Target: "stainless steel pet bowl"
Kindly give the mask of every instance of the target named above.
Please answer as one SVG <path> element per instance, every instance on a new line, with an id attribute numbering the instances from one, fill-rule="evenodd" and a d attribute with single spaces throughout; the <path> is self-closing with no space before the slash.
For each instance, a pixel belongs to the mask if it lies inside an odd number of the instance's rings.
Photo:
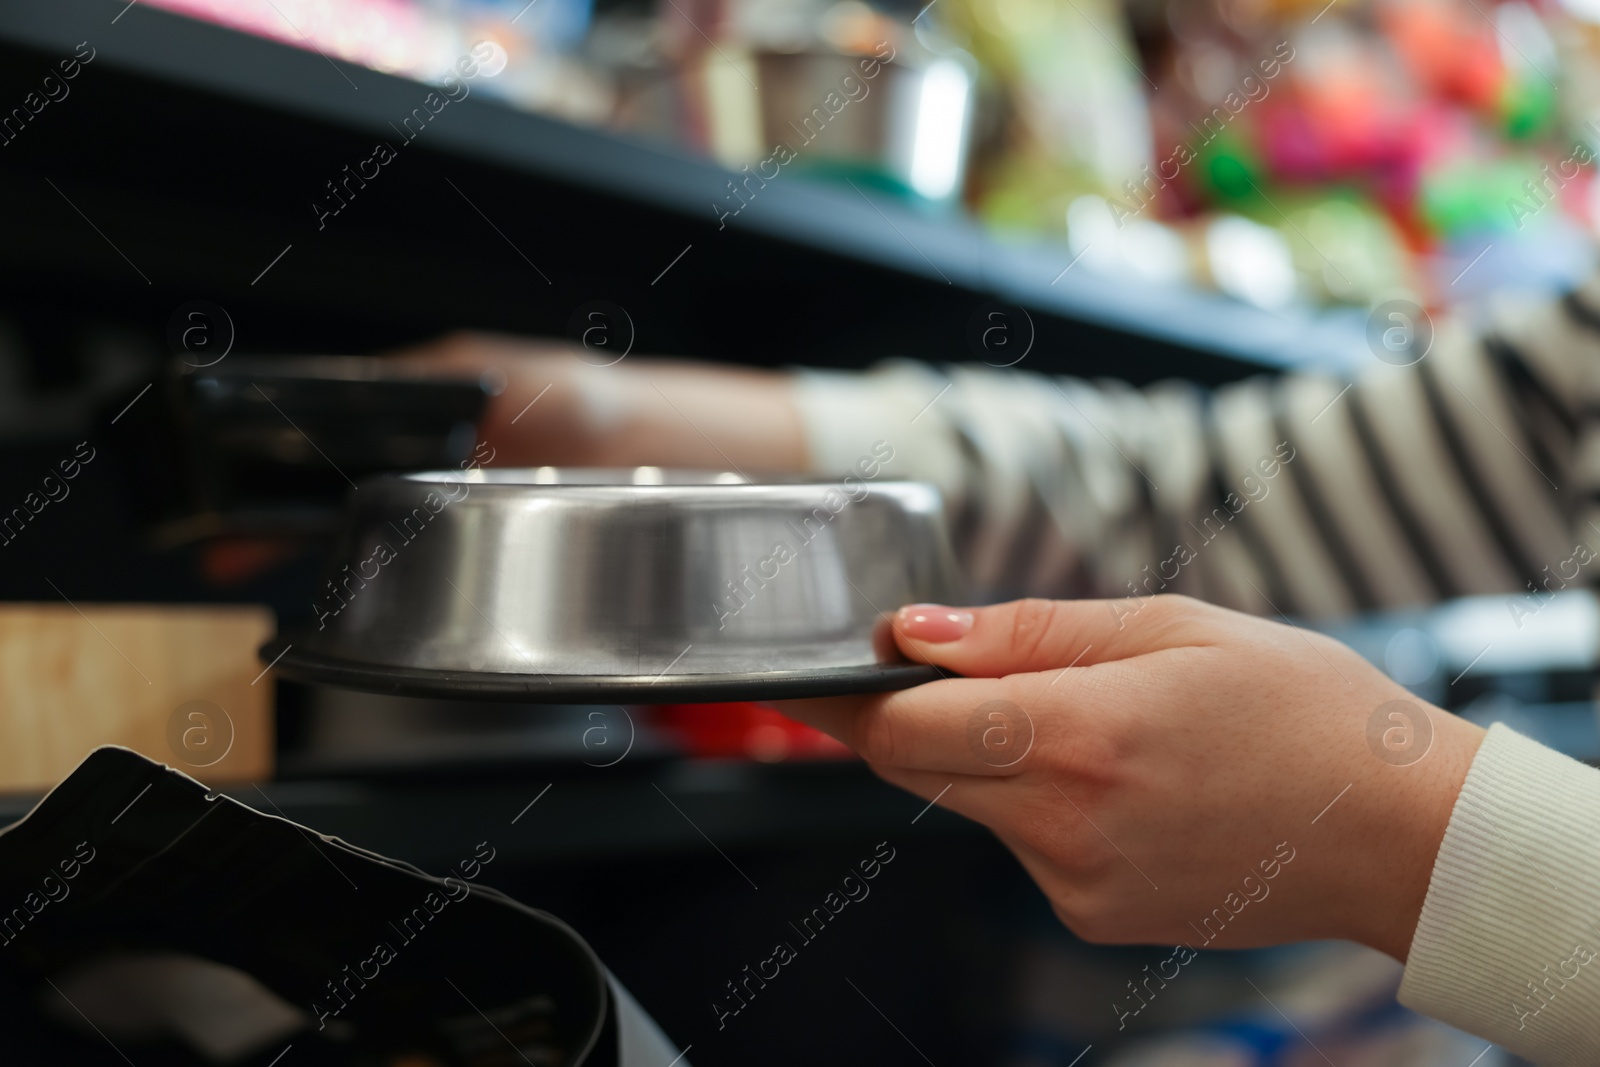
<path id="1" fill-rule="evenodd" d="M 895 650 L 884 617 L 907 602 L 952 600 L 959 591 L 936 490 L 921 483 L 876 481 L 853 475 L 839 482 L 751 483 L 736 475 L 635 469 L 618 471 L 540 468 L 421 473 L 371 478 L 352 494 L 346 530 L 315 601 L 315 622 L 264 646 L 261 655 L 291 679 L 388 693 L 559 703 L 647 703 L 788 698 L 901 688 L 936 678 L 934 668 L 905 662 Z"/>

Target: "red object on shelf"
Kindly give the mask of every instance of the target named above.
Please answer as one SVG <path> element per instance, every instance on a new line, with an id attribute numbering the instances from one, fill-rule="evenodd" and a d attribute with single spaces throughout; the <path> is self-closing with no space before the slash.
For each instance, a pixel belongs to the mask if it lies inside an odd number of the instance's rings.
<path id="1" fill-rule="evenodd" d="M 745 758 L 766 762 L 778 762 L 795 759 L 833 759 L 850 755 L 850 750 L 841 743 L 813 728 L 784 717 L 767 705 L 749 702 L 732 703 L 661 705 L 654 708 L 652 714 L 654 726 L 679 740 L 688 755 L 699 757 Z"/>
<path id="2" fill-rule="evenodd" d="M 1437 1 L 1399 0 L 1379 6 L 1379 23 L 1415 79 L 1431 93 L 1445 99 L 1456 100 L 1489 114 L 1495 110 L 1508 75 L 1501 58 L 1494 24 L 1481 8 Z"/>

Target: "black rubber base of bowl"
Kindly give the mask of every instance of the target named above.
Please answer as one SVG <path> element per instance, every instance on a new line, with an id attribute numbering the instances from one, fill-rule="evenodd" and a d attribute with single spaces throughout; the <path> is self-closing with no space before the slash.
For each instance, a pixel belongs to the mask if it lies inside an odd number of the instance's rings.
<path id="1" fill-rule="evenodd" d="M 912 687 L 946 676 L 933 666 L 907 663 L 820 670 L 649 676 L 585 676 L 495 673 L 412 668 L 355 662 L 297 650 L 293 643 L 277 637 L 260 648 L 260 658 L 289 680 L 399 696 L 546 704 L 658 704 L 767 701 L 884 692 Z"/>

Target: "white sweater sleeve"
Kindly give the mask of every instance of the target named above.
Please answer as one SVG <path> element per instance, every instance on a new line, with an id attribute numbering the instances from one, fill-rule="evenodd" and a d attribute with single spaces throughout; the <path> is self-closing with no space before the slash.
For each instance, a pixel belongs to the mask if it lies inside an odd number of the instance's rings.
<path id="1" fill-rule="evenodd" d="M 1398 997 L 1409 1008 L 1481 1036 L 1539 1065 L 1600 1064 L 1600 772 L 1539 745 L 1498 724 L 1491 729 L 1471 767 L 1439 851 Z"/>

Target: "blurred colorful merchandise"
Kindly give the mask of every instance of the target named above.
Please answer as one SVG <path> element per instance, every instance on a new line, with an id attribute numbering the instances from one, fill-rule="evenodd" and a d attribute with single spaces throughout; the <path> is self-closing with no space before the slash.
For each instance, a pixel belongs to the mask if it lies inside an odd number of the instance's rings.
<path id="1" fill-rule="evenodd" d="M 1379 19 L 1395 51 L 1416 83 L 1432 97 L 1461 104 L 1497 122 L 1504 133 L 1513 138 L 1533 137 L 1548 132 L 1556 114 L 1557 59 L 1554 43 L 1538 13 L 1527 3 L 1509 2 L 1493 6 L 1493 21 L 1475 6 L 1435 0 L 1392 0 L 1379 8 Z"/>
<path id="2" fill-rule="evenodd" d="M 1282 255 L 1256 230 L 1223 221 L 1231 214 L 1277 231 L 1296 271 L 1290 300 L 1362 304 L 1403 291 L 1435 304 L 1446 296 L 1431 261 L 1498 246 L 1490 257 L 1505 257 L 1514 243 L 1557 242 L 1567 263 L 1575 231 L 1588 241 L 1594 221 L 1590 114 L 1556 93 L 1570 70 L 1599 86 L 1600 35 L 1563 9 L 1513 0 L 1390 0 L 1261 4 L 1129 1 L 1126 22 L 1108 28 L 1087 17 L 1016 25 L 1004 15 L 1015 0 L 954 0 L 943 17 L 971 33 L 991 81 L 1012 97 L 1010 135 L 994 139 L 971 190 L 977 211 L 996 226 L 1051 228 L 1085 195 L 1104 199 L 1117 232 L 1093 221 L 1100 248 L 1086 261 L 1094 268 L 1199 278 L 1265 306 L 1280 306 L 1286 289 L 1270 277 Z M 1063 94 L 1061 75 L 1041 76 L 1028 56 L 1082 52 L 1089 38 L 1141 65 L 1134 87 L 1147 99 L 1149 141 L 1134 154 L 1099 152 L 1087 161 L 1054 144 L 1086 145 L 1081 128 L 1018 119 L 1071 113 L 1037 102 Z M 1132 266 L 1129 253 L 1111 251 L 1135 222 L 1170 227 L 1187 251 L 1174 270 Z M 1100 71 L 1107 92 L 1128 82 Z"/>
<path id="3" fill-rule="evenodd" d="M 597 0 L 504 0 L 147 0 L 155 5 L 424 82 L 437 82 L 472 45 L 489 41 L 502 59 L 474 78 L 471 91 L 572 120 L 652 136 L 726 163 L 750 192 L 783 174 L 874 189 L 925 208 L 965 205 L 995 232 L 1032 239 L 1066 236 L 1087 269 L 1126 275 L 1148 284 L 1207 284 L 1263 307 L 1326 303 L 1361 305 L 1400 295 L 1436 306 L 1500 285 L 1556 285 L 1587 268 L 1597 221 L 1594 153 L 1600 146 L 1600 0 L 974 0 Z"/>
<path id="4" fill-rule="evenodd" d="M 316 49 L 335 57 L 383 71 L 414 76 L 425 69 L 447 67 L 456 57 L 452 54 L 438 58 L 438 29 L 413 0 L 276 0 L 272 3 L 240 3 L 236 0 L 146 0 L 151 5 L 298 47 Z"/>
<path id="5" fill-rule="evenodd" d="M 987 104 L 977 128 L 967 200 L 988 223 L 1004 230 L 1059 233 L 1067 206 L 1082 193 L 1114 191 L 1149 161 L 1150 121 L 1142 90 L 1149 88 L 1134 58 L 1138 54 L 1119 5 L 1112 0 L 940 0 L 918 23 L 935 22 L 978 61 L 981 72 L 979 86 Z"/>
<path id="6" fill-rule="evenodd" d="M 590 28 L 593 0 L 294 0 L 276 0 L 245 3 L 235 0 L 146 0 L 150 5 L 322 54 L 327 57 L 436 85 L 477 42 L 494 44 L 500 61 L 484 66 L 472 82 L 472 90 L 504 99 L 518 106 L 594 125 L 608 121 L 615 105 L 608 83 L 572 55 L 585 41 Z"/>

